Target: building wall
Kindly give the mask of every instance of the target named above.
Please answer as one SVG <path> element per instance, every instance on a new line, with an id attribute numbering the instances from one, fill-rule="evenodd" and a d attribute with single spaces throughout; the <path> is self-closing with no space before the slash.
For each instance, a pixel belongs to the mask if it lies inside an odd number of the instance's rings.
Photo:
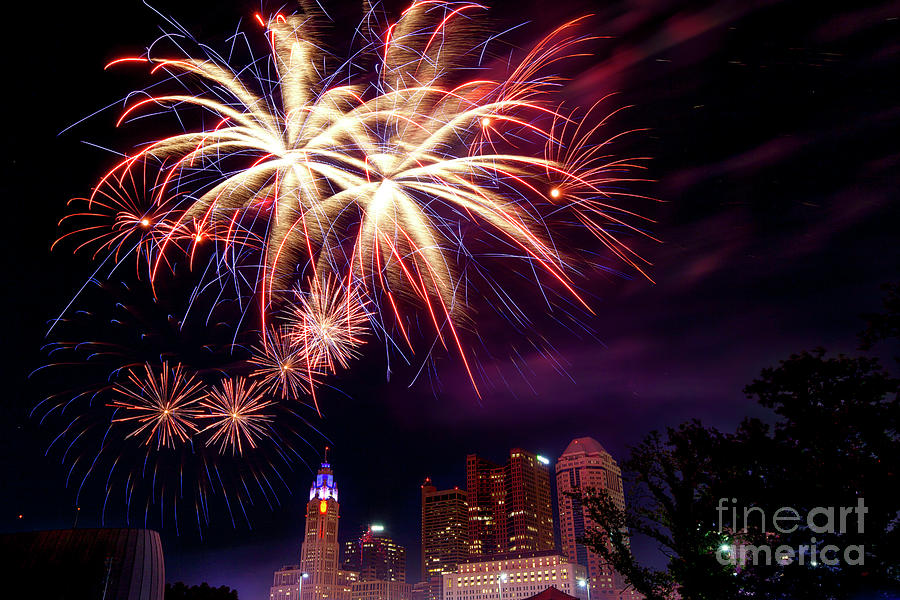
<path id="1" fill-rule="evenodd" d="M 513 449 L 505 470 L 505 491 L 506 529 L 505 552 L 530 551 L 544 551 L 554 549 L 554 527 L 549 468 L 535 454 L 519 449 Z"/>
<path id="2" fill-rule="evenodd" d="M 3 576 L 0 585 L 0 598 L 38 598 L 50 600 L 67 600 L 79 598 L 106 598 L 110 600 L 163 600 L 165 581 L 164 561 L 161 541 L 158 532 L 144 529 L 72 529 L 16 533 L 0 536 L 0 572 Z"/>
<path id="3" fill-rule="evenodd" d="M 337 588 L 335 597 L 339 600 L 350 600 L 352 595 L 352 586 L 359 581 L 359 573 L 354 571 L 341 569 L 337 573 Z"/>
<path id="4" fill-rule="evenodd" d="M 378 580 L 370 580 L 357 582 L 352 585 L 351 600 L 412 600 L 412 585 L 403 582 Z"/>
<path id="5" fill-rule="evenodd" d="M 337 573 L 339 566 L 339 547 L 338 538 L 339 504 L 332 499 L 321 499 L 316 498 L 308 503 L 304 541 L 301 547 L 301 570 L 310 574 L 303 586 L 302 600 L 319 600 L 339 598 L 336 587 L 338 586 Z"/>
<path id="6" fill-rule="evenodd" d="M 504 483 L 502 467 L 486 459 L 471 454 L 467 456 L 467 470 L 468 537 L 469 551 L 470 556 L 480 556 L 498 553 L 504 551 L 503 535 L 500 531 L 500 521 L 503 510 Z"/>
<path id="7" fill-rule="evenodd" d="M 498 560 L 476 562 L 460 565 L 458 572 L 443 576 L 443 600 L 523 600 L 531 597 L 548 588 L 552 587 L 582 600 L 587 600 L 587 590 L 579 585 L 579 581 L 584 581 L 588 575 L 584 566 L 572 563 L 560 555 L 544 552 L 532 556 L 503 558 Z"/>
<path id="8" fill-rule="evenodd" d="M 287 565 L 280 570 L 275 572 L 273 579 L 273 584 L 270 590 L 270 600 L 297 600 L 300 598 L 302 571 L 298 565 Z"/>

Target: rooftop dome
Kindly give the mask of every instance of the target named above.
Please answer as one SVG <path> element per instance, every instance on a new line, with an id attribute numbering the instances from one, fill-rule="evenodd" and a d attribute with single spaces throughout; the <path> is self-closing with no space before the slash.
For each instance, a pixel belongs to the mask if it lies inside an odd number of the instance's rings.
<path id="1" fill-rule="evenodd" d="M 607 452 L 598 441 L 591 437 L 581 437 L 573 440 L 567 447 L 563 453 L 563 455 L 579 454 L 590 454 L 599 453 L 606 454 Z"/>

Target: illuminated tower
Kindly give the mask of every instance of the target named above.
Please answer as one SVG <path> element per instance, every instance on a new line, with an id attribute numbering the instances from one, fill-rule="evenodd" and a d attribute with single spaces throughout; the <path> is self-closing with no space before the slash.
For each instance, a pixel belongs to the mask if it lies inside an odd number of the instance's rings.
<path id="1" fill-rule="evenodd" d="M 300 570 L 310 575 L 303 583 L 300 600 L 346 600 L 349 596 L 349 587 L 343 579 L 339 566 L 339 548 L 338 535 L 339 513 L 338 490 L 331 467 L 327 460 L 327 447 L 325 458 L 311 487 L 307 506 L 305 532 L 300 555 Z"/>
<path id="2" fill-rule="evenodd" d="M 432 484 L 430 479 L 426 479 L 422 487 L 421 539 L 422 547 L 421 559 L 423 580 L 457 571 L 458 565 L 468 560 L 467 532 L 468 528 L 468 506 L 465 492 L 457 488 L 440 491 Z"/>
<path id="3" fill-rule="evenodd" d="M 603 598 L 618 598 L 624 584 L 620 575 L 602 561 L 600 557 L 576 541 L 595 525 L 584 511 L 581 502 L 568 496 L 567 492 L 586 490 L 606 491 L 620 509 L 624 509 L 625 503 L 620 468 L 610 454 L 593 438 L 584 437 L 573 440 L 556 463 L 556 478 L 562 548 L 563 554 L 571 561 L 587 567 L 591 588 L 591 597 L 596 600 Z"/>
<path id="4" fill-rule="evenodd" d="M 472 454 L 467 457 L 467 494 L 469 514 L 469 551 L 471 556 L 487 556 L 498 553 L 519 552 L 540 552 L 554 549 L 552 502 L 550 488 L 549 461 L 545 458 L 518 448 L 513 448 L 505 465 L 501 466 Z"/>

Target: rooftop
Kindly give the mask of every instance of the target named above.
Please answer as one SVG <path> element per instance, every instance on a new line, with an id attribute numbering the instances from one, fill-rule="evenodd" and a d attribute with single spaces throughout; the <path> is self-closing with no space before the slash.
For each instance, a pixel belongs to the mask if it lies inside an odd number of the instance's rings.
<path id="1" fill-rule="evenodd" d="M 589 437 L 581 437 L 573 440 L 567 447 L 563 453 L 563 456 L 574 454 L 592 454 L 597 453 L 606 454 L 607 452 L 599 442 L 593 438 Z"/>

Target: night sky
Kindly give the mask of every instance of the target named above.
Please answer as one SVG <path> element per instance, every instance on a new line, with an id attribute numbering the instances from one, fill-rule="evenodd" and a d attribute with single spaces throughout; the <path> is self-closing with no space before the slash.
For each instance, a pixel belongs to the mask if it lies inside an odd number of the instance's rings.
<path id="1" fill-rule="evenodd" d="M 812 2 L 668 2 L 645 0 L 598 2 L 498 2 L 490 14 L 499 27 L 528 22 L 515 39 L 523 45 L 571 16 L 594 13 L 585 29 L 609 38 L 594 42 L 595 57 L 580 66 L 562 92 L 569 104 L 584 104 L 615 91 L 614 106 L 634 105 L 615 119 L 618 129 L 649 128 L 627 137 L 616 150 L 623 155 L 652 157 L 647 175 L 656 182 L 635 185 L 635 191 L 663 200 L 636 205 L 663 243 L 635 240 L 638 250 L 651 261 L 655 285 L 638 276 L 599 274 L 589 283 L 597 315 L 585 321 L 586 334 L 549 326 L 539 333 L 555 346 L 565 373 L 492 321 L 478 324 L 494 358 L 482 362 L 486 372 L 503 374 L 478 402 L 458 361 L 438 359 L 438 381 L 413 380 L 416 368 L 395 370 L 386 382 L 384 361 L 362 361 L 332 382 L 345 393 L 324 393 L 321 429 L 333 445 L 332 461 L 340 488 L 343 538 L 377 520 L 408 547 L 410 581 L 418 581 L 419 483 L 429 474 L 439 487 L 464 486 L 464 456 L 472 451 L 500 461 L 513 445 L 556 458 L 573 437 L 591 435 L 619 459 L 649 431 L 694 418 L 728 430 L 747 415 L 767 416 L 741 393 L 756 373 L 792 352 L 821 345 L 836 351 L 854 352 L 861 314 L 879 308 L 881 283 L 898 280 L 897 228 L 900 181 L 900 2 L 846 3 L 843 10 Z M 82 142 L 122 144 L 110 111 L 58 137 L 63 128 L 144 84 L 135 74 L 102 71 L 105 63 L 124 54 L 137 54 L 158 35 L 161 18 L 140 2 L 115 3 L 20 3 L 4 15 L 4 105 L 2 195 L 5 209 L 3 314 L 4 384 L 0 425 L 0 527 L 4 531 L 72 526 L 75 500 L 56 457 L 43 457 L 48 435 L 25 417 L 37 398 L 25 377 L 44 361 L 39 352 L 48 319 L 54 318 L 89 274 L 88 260 L 48 250 L 68 198 L 84 194 L 109 165 L 110 156 Z M 225 514 L 201 541 L 196 532 L 163 530 L 167 580 L 235 586 L 244 600 L 265 598 L 274 568 L 296 561 L 311 473 L 301 468 L 285 475 L 296 491 L 273 512 L 260 507 L 252 515 L 253 528 L 233 527 Z M 241 18 L 248 33 L 256 33 L 251 14 L 277 12 L 277 4 L 161 0 L 153 5 L 213 45 L 232 32 Z M 97 526 L 99 510 L 84 501 L 78 526 Z M 355 3 L 339 8 L 329 4 L 340 21 L 353 22 Z"/>

